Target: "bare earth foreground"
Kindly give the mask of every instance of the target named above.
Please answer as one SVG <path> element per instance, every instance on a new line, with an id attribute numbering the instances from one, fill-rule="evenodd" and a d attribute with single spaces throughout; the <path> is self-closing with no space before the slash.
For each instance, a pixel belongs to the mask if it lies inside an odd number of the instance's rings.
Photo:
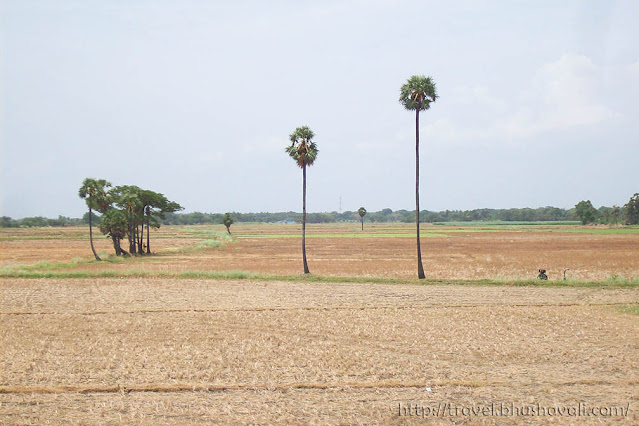
<path id="1" fill-rule="evenodd" d="M 420 423 L 426 420 L 449 423 L 639 423 L 639 316 L 622 312 L 625 306 L 639 303 L 638 288 L 612 289 L 460 286 L 456 285 L 404 285 L 141 278 L 45 279 L 0 278 L 0 422 L 4 424 L 72 424 L 315 423 Z M 528 410 L 518 417 L 507 415 L 514 409 Z"/>
<path id="2" fill-rule="evenodd" d="M 424 226 L 422 247 L 429 286 L 415 283 L 414 229 L 410 224 L 368 224 L 363 232 L 357 224 L 310 225 L 308 229 L 309 264 L 315 281 L 298 279 L 301 266 L 299 225 L 237 224 L 230 238 L 221 225 L 163 227 L 151 236 L 153 255 L 124 259 L 110 257 L 109 241 L 96 234 L 95 240 L 104 262 L 92 261 L 85 228 L 0 229 L 0 424 L 325 424 L 486 423 L 639 424 L 639 228 L 606 228 L 557 225 Z M 549 270 L 548 283 L 521 281 L 533 279 L 541 268 Z M 482 279 L 493 280 L 491 286 L 474 281 Z M 564 269 L 568 269 L 568 281 L 562 281 Z"/>

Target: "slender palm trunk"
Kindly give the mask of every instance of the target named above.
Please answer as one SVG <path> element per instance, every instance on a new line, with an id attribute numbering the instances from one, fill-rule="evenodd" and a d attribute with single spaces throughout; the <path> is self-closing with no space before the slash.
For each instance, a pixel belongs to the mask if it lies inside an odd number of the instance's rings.
<path id="1" fill-rule="evenodd" d="M 139 253 L 144 254 L 143 246 L 144 234 L 144 230 L 145 226 L 144 225 L 144 221 L 142 221 L 141 226 L 141 230 L 139 231 L 138 242 L 138 249 Z"/>
<path id="2" fill-rule="evenodd" d="M 363 217 L 361 217 L 361 229 L 363 232 L 364 227 L 363 229 Z"/>
<path id="3" fill-rule="evenodd" d="M 92 201 L 90 195 L 89 197 L 89 216 L 90 236 L 90 242 L 91 248 L 96 260 L 100 261 L 101 259 L 96 252 L 95 248 L 94 247 L 92 235 L 92 209 L 91 205 Z"/>
<path id="4" fill-rule="evenodd" d="M 308 267 L 307 260 L 305 242 L 306 212 L 306 163 L 303 166 L 303 205 L 302 228 L 302 248 L 304 271 L 305 274 L 309 274 L 310 272 Z"/>
<path id="5" fill-rule="evenodd" d="M 417 245 L 418 271 L 418 279 L 424 279 L 425 277 L 422 261 L 421 253 L 420 234 L 420 217 L 419 194 L 419 115 L 420 109 L 419 106 L 416 110 L 416 223 Z"/>
<path id="6" fill-rule="evenodd" d="M 137 254 L 136 247 L 136 233 L 135 235 L 136 229 L 133 223 L 133 214 L 131 210 L 129 208 L 128 212 L 129 222 L 128 227 L 129 231 L 128 235 L 129 245 L 129 250 L 131 254 Z"/>
<path id="7" fill-rule="evenodd" d="M 138 254 L 142 254 L 141 246 L 140 241 L 139 235 L 140 231 L 140 227 L 137 223 L 135 226 L 135 237 L 134 242 L 135 240 L 136 249 Z"/>
<path id="8" fill-rule="evenodd" d="M 146 226 L 147 230 L 147 240 L 146 249 L 148 254 L 151 254 L 150 245 L 150 216 L 148 211 L 147 214 L 147 222 Z"/>

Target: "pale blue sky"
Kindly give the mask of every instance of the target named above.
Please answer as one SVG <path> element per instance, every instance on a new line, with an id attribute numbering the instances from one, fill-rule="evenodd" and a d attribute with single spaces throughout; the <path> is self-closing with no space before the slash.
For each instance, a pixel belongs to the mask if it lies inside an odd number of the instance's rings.
<path id="1" fill-rule="evenodd" d="M 428 210 L 554 206 L 570 207 L 585 198 L 597 205 L 624 204 L 639 187 L 639 32 L 636 24 L 639 2 L 631 1 L 270 1 L 179 1 L 1 0 L 0 11 L 0 216 L 79 216 L 86 210 L 76 191 L 85 177 L 105 178 L 116 184 L 133 184 L 160 192 L 192 211 L 301 211 L 301 172 L 283 150 L 296 126 L 307 125 L 314 130 L 321 154 L 308 174 L 309 211 L 337 211 L 341 195 L 343 210 L 414 209 L 414 113 L 405 111 L 397 101 L 400 86 L 414 73 L 433 76 L 441 98 L 421 116 L 421 207 Z"/>

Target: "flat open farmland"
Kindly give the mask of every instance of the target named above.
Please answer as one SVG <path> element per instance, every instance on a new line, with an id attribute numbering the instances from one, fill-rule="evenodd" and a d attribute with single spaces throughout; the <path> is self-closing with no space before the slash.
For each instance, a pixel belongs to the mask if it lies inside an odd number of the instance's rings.
<path id="1" fill-rule="evenodd" d="M 517 424 L 556 421 L 569 424 L 620 421 L 637 424 L 639 416 L 639 317 L 624 311 L 639 302 L 638 288 L 614 289 L 406 285 L 174 279 L 30 279 L 0 278 L 0 424 L 124 423 L 163 424 L 252 423 L 402 423 L 424 419 L 408 416 L 399 407 L 417 407 L 420 417 L 429 407 L 444 409 L 445 413 L 429 417 L 440 422 Z M 552 408 L 553 417 L 461 415 L 472 407 L 489 407 L 503 403 L 507 406 Z M 580 405 L 619 415 L 600 417 L 559 417 L 555 410 L 572 410 Z M 628 418 L 619 413 L 628 407 Z M 456 408 L 460 414 L 450 417 Z"/>
<path id="2" fill-rule="evenodd" d="M 423 248 L 428 281 L 416 283 L 413 227 L 405 224 L 368 225 L 363 232 L 354 224 L 310 225 L 307 243 L 312 279 L 301 276 L 299 225 L 233 225 L 233 238 L 226 236 L 221 226 L 167 226 L 151 235 L 154 255 L 123 259 L 111 257 L 108 241 L 96 233 L 96 244 L 106 262 L 92 261 L 86 228 L 0 229 L 0 424 L 256 424 L 400 424 L 424 421 L 423 416 L 440 423 L 584 423 L 639 422 L 639 228 L 588 228 L 577 226 L 424 226 Z M 535 277 L 540 267 L 549 270 L 549 283 L 517 281 Z M 247 271 L 255 274 L 235 273 L 249 279 L 229 279 L 225 271 Z M 566 267 L 570 282 L 559 282 Z"/>
<path id="3" fill-rule="evenodd" d="M 441 226 L 425 225 L 423 229 L 422 249 L 426 277 L 437 279 L 490 279 L 504 280 L 535 279 L 538 269 L 547 269 L 550 280 L 562 280 L 564 268 L 569 278 L 581 280 L 604 280 L 616 276 L 628 278 L 639 277 L 639 228 L 602 228 L 575 226 Z M 301 273 L 301 250 L 300 225 L 264 224 L 239 224 L 231 227 L 235 239 L 216 244 L 225 233 L 223 225 L 205 226 L 166 226 L 152 233 L 151 247 L 158 255 L 128 260 L 117 263 L 98 263 L 66 265 L 66 269 L 93 271 L 105 270 L 118 271 L 227 271 L 238 270 L 281 275 Z M 411 278 L 416 275 L 414 226 L 409 224 L 367 224 L 364 232 L 360 231 L 357 224 L 333 224 L 329 225 L 308 225 L 307 250 L 311 272 L 318 275 L 335 276 L 383 277 Z M 69 262 L 73 259 L 92 259 L 88 241 L 88 228 L 52 228 L 39 230 L 21 229 L 0 229 L 0 265 L 7 267 L 40 262 Z M 97 249 L 105 255 L 112 252 L 109 242 L 97 232 L 95 238 Z M 213 247 L 207 247 L 206 242 L 214 242 Z"/>

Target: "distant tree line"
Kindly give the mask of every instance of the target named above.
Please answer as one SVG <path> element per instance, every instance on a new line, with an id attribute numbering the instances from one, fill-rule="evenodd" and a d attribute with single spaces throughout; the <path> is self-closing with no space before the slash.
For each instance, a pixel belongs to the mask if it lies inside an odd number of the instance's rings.
<path id="1" fill-rule="evenodd" d="M 500 221 L 576 221 L 580 220 L 573 209 L 564 209 L 553 207 L 532 208 L 456 210 L 449 210 L 438 212 L 423 210 L 419 213 L 422 221 L 431 223 L 438 222 Z M 289 212 L 232 213 L 235 222 L 260 222 L 264 223 L 293 222 L 301 223 L 303 213 Z M 180 225 L 207 224 L 218 224 L 222 222 L 223 213 L 208 213 L 194 212 L 192 213 L 183 213 L 167 214 L 162 223 Z M 393 210 L 388 208 L 374 212 L 366 211 L 365 216 L 366 221 L 374 223 L 399 222 L 409 223 L 415 221 L 415 210 Z M 358 211 L 347 211 L 340 213 L 334 211 L 326 213 L 307 213 L 307 223 L 359 222 L 363 219 Z M 607 207 L 601 207 L 602 212 Z"/>
<path id="2" fill-rule="evenodd" d="M 594 208 L 589 201 L 583 201 L 588 213 L 581 216 L 581 210 L 577 208 L 566 209 L 554 207 L 498 209 L 453 210 L 447 210 L 438 212 L 423 210 L 419 213 L 424 222 L 438 222 L 501 221 L 579 221 L 598 224 L 639 224 L 639 194 L 635 194 L 625 206 L 618 206 Z M 71 218 L 60 215 L 56 220 L 42 217 L 28 217 L 21 219 L 13 219 L 6 216 L 0 217 L 0 227 L 6 228 L 52 226 L 52 227 L 71 226 L 90 223 L 88 212 L 81 218 Z M 172 225 L 223 224 L 224 213 L 207 213 L 197 212 L 187 213 L 165 212 L 163 218 L 156 218 L 159 224 Z M 302 213 L 290 212 L 231 213 L 235 223 L 246 222 L 276 223 L 281 222 L 301 222 Z M 376 212 L 366 212 L 365 220 L 373 223 L 386 222 L 414 222 L 415 211 L 403 210 L 394 211 L 387 208 Z M 361 218 L 358 211 L 347 211 L 340 213 L 334 211 L 326 213 L 307 213 L 307 223 L 359 222 Z M 100 225 L 102 218 L 93 212 L 93 223 Z"/>
<path id="3" fill-rule="evenodd" d="M 581 221 L 576 208 L 568 209 L 553 207 L 541 207 L 539 208 L 483 209 L 465 210 L 447 210 L 438 212 L 423 210 L 419 213 L 423 222 L 433 223 L 440 222 L 509 221 L 541 222 L 546 221 Z M 266 223 L 289 222 L 301 222 L 303 214 L 296 212 L 274 212 L 246 213 L 232 212 L 235 222 L 257 222 Z M 222 224 L 223 213 L 181 213 L 167 214 L 162 223 L 167 224 L 185 225 L 202 224 Z M 415 210 L 393 210 L 387 208 L 374 212 L 366 212 L 365 217 L 366 221 L 374 223 L 399 222 L 410 223 L 415 221 Z M 635 224 L 639 223 L 626 214 L 627 207 L 604 207 L 597 208 L 594 221 L 588 223 L 611 224 Z M 362 218 L 358 211 L 347 211 L 340 213 L 334 211 L 326 213 L 307 213 L 307 223 L 314 223 L 359 222 Z"/>
<path id="4" fill-rule="evenodd" d="M 574 213 L 583 224 L 595 224 L 599 223 L 608 224 L 617 224 L 622 223 L 632 225 L 639 224 L 639 193 L 635 193 L 625 205 L 621 207 L 614 205 L 611 207 L 602 207 L 595 209 L 590 200 L 581 201 L 575 206 Z"/>
<path id="5" fill-rule="evenodd" d="M 78 218 L 69 218 L 71 217 L 60 216 L 56 219 L 46 218 L 41 216 L 31 217 L 27 217 L 20 219 L 12 219 L 11 217 L 5 216 L 0 217 L 0 227 L 5 228 L 36 227 L 56 227 L 73 226 L 85 224 L 88 224 L 88 212 L 82 219 Z M 94 219 L 98 219 L 97 215 L 94 215 Z"/>

